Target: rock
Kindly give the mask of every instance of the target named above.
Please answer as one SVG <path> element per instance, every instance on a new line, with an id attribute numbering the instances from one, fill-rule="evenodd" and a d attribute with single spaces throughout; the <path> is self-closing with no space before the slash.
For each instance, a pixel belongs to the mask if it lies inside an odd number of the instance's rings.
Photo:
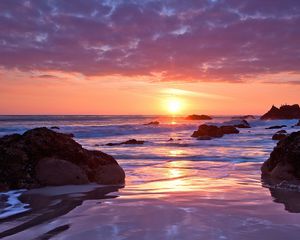
<path id="1" fill-rule="evenodd" d="M 134 145 L 139 145 L 144 144 L 145 141 L 138 140 L 134 139 L 130 139 L 130 140 L 124 142 L 116 143 L 109 143 L 105 145 L 110 146 L 126 145 L 131 145 L 129 144 Z"/>
<path id="2" fill-rule="evenodd" d="M 251 119 L 255 120 L 253 119 L 257 119 L 252 115 L 245 115 L 243 116 L 236 116 L 231 118 L 234 120 L 241 119 L 242 120 Z"/>
<path id="3" fill-rule="evenodd" d="M 0 139 L 0 185 L 6 185 L 8 189 L 27 188 L 41 187 L 47 185 L 55 185 L 78 184 L 91 182 L 95 182 L 101 184 L 117 184 L 124 183 L 125 177 L 125 173 L 112 156 L 99 151 L 93 151 L 84 149 L 81 145 L 74 141 L 69 135 L 56 132 L 46 128 L 37 128 L 27 131 L 22 135 L 16 134 L 5 136 Z M 105 176 L 110 175 L 113 168 L 116 173 L 113 178 Z"/>
<path id="4" fill-rule="evenodd" d="M 43 185 L 48 186 L 48 185 L 55 186 L 75 184 L 85 184 L 89 183 L 88 177 L 83 169 L 76 165 L 71 162 L 65 160 L 53 158 L 46 158 L 40 160 L 35 168 L 36 177 L 39 182 Z"/>
<path id="5" fill-rule="evenodd" d="M 287 135 L 282 133 L 276 133 L 272 136 L 272 140 L 280 140 L 284 139 Z"/>
<path id="6" fill-rule="evenodd" d="M 300 126 L 300 119 L 297 124 L 294 126 Z"/>
<path id="7" fill-rule="evenodd" d="M 240 131 L 233 126 L 221 126 L 220 128 L 224 135 L 225 134 L 238 134 L 239 132 Z"/>
<path id="8" fill-rule="evenodd" d="M 293 104 L 295 105 L 283 105 L 279 108 L 272 106 L 272 108 L 260 118 L 261 120 L 274 119 L 295 119 L 300 118 L 300 108 L 298 104 Z"/>
<path id="9" fill-rule="evenodd" d="M 283 128 L 288 126 L 285 125 L 275 125 L 277 126 L 273 126 L 265 128 L 266 129 L 278 129 Z"/>
<path id="10" fill-rule="evenodd" d="M 222 124 L 226 126 L 232 126 L 238 128 L 251 128 L 250 124 L 245 120 L 244 119 L 242 120 L 235 120 L 227 121 L 223 123 Z"/>
<path id="11" fill-rule="evenodd" d="M 207 137 L 218 138 L 223 136 L 224 135 L 222 131 L 219 127 L 213 125 L 209 125 L 203 124 L 204 125 L 200 125 L 197 131 L 194 131 L 193 135 L 192 133 L 192 137 L 197 137 L 195 138 L 203 137 Z"/>
<path id="12" fill-rule="evenodd" d="M 200 115 L 192 114 L 194 115 L 190 115 L 185 118 L 187 120 L 212 120 L 212 118 L 210 116 L 206 115 Z"/>
<path id="13" fill-rule="evenodd" d="M 262 168 L 261 166 L 262 177 L 270 177 L 275 179 L 286 180 L 300 180 L 300 131 L 292 133 L 278 142 L 276 147 L 275 147 L 270 155 L 269 159 L 263 163 Z"/>
<path id="14" fill-rule="evenodd" d="M 285 130 L 280 130 L 275 133 L 279 134 L 286 134 L 288 132 Z"/>
<path id="15" fill-rule="evenodd" d="M 175 140 L 173 138 L 169 138 L 168 142 L 173 141 Z"/>
<path id="16" fill-rule="evenodd" d="M 194 131 L 193 135 L 192 133 L 192 137 L 196 137 L 199 140 L 209 140 L 213 138 L 217 138 L 221 137 L 225 134 L 238 134 L 239 132 L 239 130 L 232 126 L 225 126 L 217 127 L 219 126 L 210 125 L 202 124 L 204 125 L 200 125 L 197 131 Z"/>
<path id="17" fill-rule="evenodd" d="M 157 125 L 161 124 L 157 121 L 152 121 L 150 122 L 143 125 Z"/>
<path id="18" fill-rule="evenodd" d="M 53 126 L 51 127 L 50 128 L 50 129 L 57 130 L 61 129 L 57 126 Z"/>

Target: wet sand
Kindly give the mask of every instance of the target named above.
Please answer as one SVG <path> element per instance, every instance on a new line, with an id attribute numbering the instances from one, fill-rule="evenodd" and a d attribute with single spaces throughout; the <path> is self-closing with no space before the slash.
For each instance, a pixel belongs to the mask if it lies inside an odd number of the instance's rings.
<path id="1" fill-rule="evenodd" d="M 207 162 L 179 161 L 170 161 L 162 164 L 134 169 L 127 169 L 129 176 L 125 188 L 109 188 L 90 186 L 79 189 L 67 187 L 39 189 L 28 192 L 21 197 L 22 201 L 30 203 L 32 211 L 1 221 L 2 237 L 6 235 L 6 239 L 117 239 L 271 239 L 298 239 L 300 228 L 300 218 L 299 211 L 300 193 L 296 191 L 284 190 L 273 186 L 269 188 L 263 187 L 260 177 L 260 163 L 217 163 Z"/>

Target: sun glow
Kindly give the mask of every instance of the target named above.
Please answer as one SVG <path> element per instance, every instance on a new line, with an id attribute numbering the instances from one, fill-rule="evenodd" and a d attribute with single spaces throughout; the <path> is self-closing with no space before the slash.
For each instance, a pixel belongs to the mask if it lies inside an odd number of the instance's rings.
<path id="1" fill-rule="evenodd" d="M 166 104 L 167 109 L 170 113 L 175 114 L 179 113 L 182 107 L 182 103 L 179 99 L 175 98 L 172 98 L 167 100 L 167 106 Z"/>

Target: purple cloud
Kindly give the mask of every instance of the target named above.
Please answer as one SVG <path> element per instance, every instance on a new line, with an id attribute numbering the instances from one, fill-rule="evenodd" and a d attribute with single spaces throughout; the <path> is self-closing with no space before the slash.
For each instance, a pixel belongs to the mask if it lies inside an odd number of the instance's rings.
<path id="1" fill-rule="evenodd" d="M 87 75 L 104 75 L 117 74 L 129 76 L 134 75 L 149 75 L 159 72 L 163 72 L 166 79 L 191 80 L 217 80 L 238 81 L 245 77 L 253 75 L 286 72 L 299 73 L 300 59 L 300 2 L 296 0 L 243 0 L 171 1 L 139 1 L 135 0 L 127 1 L 84 1 L 52 0 L 44 1 L 34 0 L 21 2 L 16 0 L 1 0 L 0 5 L 0 66 L 7 69 L 17 68 L 24 71 L 35 70 L 57 70 L 77 72 Z"/>

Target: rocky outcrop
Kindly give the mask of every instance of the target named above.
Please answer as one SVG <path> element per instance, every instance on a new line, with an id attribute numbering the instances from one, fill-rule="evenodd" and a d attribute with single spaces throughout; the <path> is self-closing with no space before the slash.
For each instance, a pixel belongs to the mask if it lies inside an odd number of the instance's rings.
<path id="1" fill-rule="evenodd" d="M 265 128 L 266 129 L 278 129 L 288 127 L 285 125 L 275 125 L 277 126 L 273 126 Z"/>
<path id="2" fill-rule="evenodd" d="M 273 150 L 268 160 L 264 162 L 261 168 L 262 176 L 265 177 L 270 177 L 274 179 L 285 180 L 300 180 L 300 130 L 299 132 L 295 132 L 284 138 L 278 142 L 276 147 Z"/>
<path id="3" fill-rule="evenodd" d="M 192 114 L 194 115 L 190 115 L 185 118 L 187 120 L 212 120 L 212 117 L 211 117 L 207 115 L 200 115 Z"/>
<path id="4" fill-rule="evenodd" d="M 232 126 L 225 126 L 217 127 L 219 126 L 209 125 L 203 124 L 202 126 L 201 124 L 196 132 L 195 130 L 191 137 L 194 137 L 198 139 L 199 140 L 209 140 L 213 138 L 218 138 L 223 137 L 224 134 L 236 134 L 240 132 L 234 127 Z"/>
<path id="5" fill-rule="evenodd" d="M 261 120 L 276 119 L 295 119 L 300 118 L 300 108 L 298 104 L 293 104 L 295 105 L 283 105 L 279 108 L 272 106 L 272 108 L 266 113 L 262 116 L 261 115 Z"/>
<path id="6" fill-rule="evenodd" d="M 150 122 L 143 125 L 159 125 L 160 124 L 159 121 L 152 121 Z"/>
<path id="7" fill-rule="evenodd" d="M 107 146 L 111 146 L 126 145 L 139 145 L 144 144 L 145 141 L 138 140 L 134 139 L 131 139 L 124 142 L 116 143 L 110 143 L 106 144 Z"/>
<path id="8" fill-rule="evenodd" d="M 84 149 L 81 145 L 74 141 L 69 135 L 56 132 L 46 128 L 38 128 L 27 131 L 22 135 L 16 134 L 5 136 L 0 139 L 0 185 L 6 186 L 8 189 L 27 188 L 39 187 L 49 185 L 56 185 L 79 184 L 94 182 L 101 184 L 117 184 L 124 183 L 125 175 L 123 170 L 112 156 L 99 151 L 93 151 Z"/>

